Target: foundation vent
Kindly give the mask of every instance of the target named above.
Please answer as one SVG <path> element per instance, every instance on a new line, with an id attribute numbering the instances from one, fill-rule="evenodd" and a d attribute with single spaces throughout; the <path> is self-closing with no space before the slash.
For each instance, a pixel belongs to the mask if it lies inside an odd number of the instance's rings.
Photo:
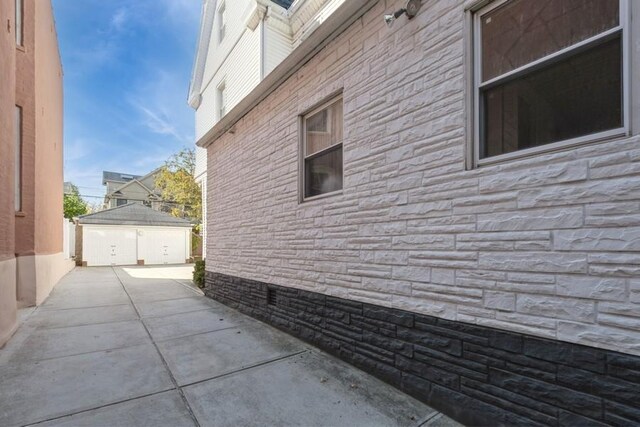
<path id="1" fill-rule="evenodd" d="M 277 293 L 275 289 L 268 289 L 267 292 L 267 304 L 270 305 L 276 305 L 277 303 Z"/>

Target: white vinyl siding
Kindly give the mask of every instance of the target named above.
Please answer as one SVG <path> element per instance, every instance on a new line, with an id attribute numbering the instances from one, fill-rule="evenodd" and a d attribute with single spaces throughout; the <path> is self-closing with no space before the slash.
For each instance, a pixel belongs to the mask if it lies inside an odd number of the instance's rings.
<path id="1" fill-rule="evenodd" d="M 243 23 L 243 15 L 250 2 L 249 0 L 229 0 L 225 6 L 225 16 L 227 24 L 225 31 L 225 38 L 218 44 L 217 19 L 217 15 L 211 37 L 212 39 L 209 44 L 202 83 L 202 91 L 209 84 L 219 68 L 227 59 L 230 52 L 238 49 L 239 40 L 251 32 Z"/>
<path id="2" fill-rule="evenodd" d="M 196 147 L 196 153 L 195 178 L 197 182 L 201 179 L 202 175 L 206 173 L 207 163 L 207 150 L 200 147 Z"/>
<path id="3" fill-rule="evenodd" d="M 291 53 L 292 49 L 292 41 L 291 37 L 281 32 L 266 25 L 265 28 L 265 39 L 264 44 L 265 48 L 264 57 L 265 57 L 264 72 L 265 77 Z"/>
<path id="4" fill-rule="evenodd" d="M 207 83 L 202 96 L 202 101 L 196 112 L 196 140 L 200 139 L 209 130 L 214 126 L 218 119 L 217 89 L 224 79 L 226 96 L 226 111 L 230 111 L 243 98 L 260 82 L 260 32 L 247 30 L 243 34 L 238 43 L 225 61 Z M 213 62 L 214 51 L 209 53 L 211 60 L 207 61 L 208 65 Z"/>
<path id="5" fill-rule="evenodd" d="M 207 220 L 207 175 L 205 174 L 201 182 L 201 194 L 203 195 L 202 200 L 202 224 L 200 232 L 202 241 L 202 255 L 203 259 L 206 258 L 207 242 L 207 226 L 206 228 Z"/>

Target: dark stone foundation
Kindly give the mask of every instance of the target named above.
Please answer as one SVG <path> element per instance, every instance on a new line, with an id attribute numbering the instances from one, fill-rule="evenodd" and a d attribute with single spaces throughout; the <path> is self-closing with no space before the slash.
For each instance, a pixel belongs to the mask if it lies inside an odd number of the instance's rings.
<path id="1" fill-rule="evenodd" d="M 598 426 L 602 425 L 623 426 L 640 425 L 640 357 L 423 315 L 225 275 L 206 271 L 205 294 L 210 297 L 308 342 L 376 376 L 466 425 L 505 426 Z"/>

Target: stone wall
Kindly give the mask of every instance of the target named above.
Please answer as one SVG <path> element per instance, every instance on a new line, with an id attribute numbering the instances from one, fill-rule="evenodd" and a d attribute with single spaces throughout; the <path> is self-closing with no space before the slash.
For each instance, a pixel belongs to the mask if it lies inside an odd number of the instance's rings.
<path id="1" fill-rule="evenodd" d="M 403 5 L 401 1 L 381 1 L 320 52 L 235 125 L 235 132 L 219 138 L 208 149 L 208 208 L 207 271 L 214 272 L 460 322 L 640 355 L 640 136 L 598 142 L 573 149 L 467 170 L 465 157 L 468 141 L 466 123 L 464 5 L 458 0 L 427 1 L 412 21 L 402 18 L 390 29 L 383 24 L 382 15 Z M 338 91 L 344 98 L 344 190 L 342 194 L 309 202 L 299 203 L 299 116 Z"/>
<path id="2" fill-rule="evenodd" d="M 640 358 L 615 352 L 504 331 L 328 296 L 313 292 L 277 286 L 245 279 L 207 272 L 205 291 L 206 295 L 286 331 L 321 348 L 390 383 L 461 422 L 472 426 L 552 426 L 557 425 L 594 426 L 609 425 L 630 426 L 640 423 Z"/>

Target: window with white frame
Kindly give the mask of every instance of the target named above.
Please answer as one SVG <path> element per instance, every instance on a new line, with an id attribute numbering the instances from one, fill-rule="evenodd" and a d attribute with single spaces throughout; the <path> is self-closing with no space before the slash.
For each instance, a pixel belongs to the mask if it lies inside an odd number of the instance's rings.
<path id="1" fill-rule="evenodd" d="M 222 81 L 217 88 L 217 93 L 218 115 L 219 120 L 226 114 L 227 104 L 227 99 L 226 82 Z"/>
<path id="2" fill-rule="evenodd" d="M 226 5 L 224 1 L 220 3 L 218 8 L 217 15 L 218 39 L 218 43 L 221 43 L 225 37 L 226 31 Z"/>
<path id="3" fill-rule="evenodd" d="M 14 172 L 14 180 L 15 184 L 14 191 L 14 197 L 15 211 L 18 212 L 22 211 L 22 141 L 23 137 L 22 133 L 22 121 L 23 123 L 22 107 L 15 105 L 15 144 L 14 148 L 15 152 L 14 163 L 15 161 Z"/>
<path id="4" fill-rule="evenodd" d="M 476 165 L 624 134 L 627 126 L 625 89 L 626 71 L 626 0 L 503 0 L 493 2 L 474 15 L 475 157 Z"/>
<path id="5" fill-rule="evenodd" d="M 19 46 L 23 46 L 23 25 L 24 21 L 23 17 L 24 11 L 24 0 L 15 0 L 15 30 L 16 44 Z"/>
<path id="6" fill-rule="evenodd" d="M 303 183 L 303 200 L 342 190 L 343 186 L 343 98 L 337 98 L 326 103 L 302 117 Z"/>

